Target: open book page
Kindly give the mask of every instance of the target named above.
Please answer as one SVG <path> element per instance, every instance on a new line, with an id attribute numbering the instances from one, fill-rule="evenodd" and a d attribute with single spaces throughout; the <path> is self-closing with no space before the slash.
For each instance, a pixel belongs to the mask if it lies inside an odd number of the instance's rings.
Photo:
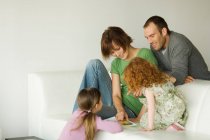
<path id="1" fill-rule="evenodd" d="M 136 126 L 136 123 L 131 122 L 133 121 L 126 120 L 122 120 L 124 121 L 120 121 L 121 126 L 122 125 L 129 126 Z"/>
<path id="2" fill-rule="evenodd" d="M 122 120 L 124 121 L 119 121 L 120 124 L 124 126 L 137 126 L 137 124 L 129 120 Z M 115 117 L 110 117 L 112 118 L 108 118 L 107 120 L 117 121 Z"/>

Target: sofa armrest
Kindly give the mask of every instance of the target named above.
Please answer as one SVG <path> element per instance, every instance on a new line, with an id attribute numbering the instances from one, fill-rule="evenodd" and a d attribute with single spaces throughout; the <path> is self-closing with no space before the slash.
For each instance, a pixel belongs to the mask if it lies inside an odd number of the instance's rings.
<path id="1" fill-rule="evenodd" d="M 72 112 L 73 107 L 79 88 L 83 74 L 83 72 L 81 71 L 61 71 L 57 72 L 44 72 L 30 73 L 28 76 L 28 101 L 29 109 L 28 107 L 29 127 L 29 135 L 42 136 L 43 130 L 45 126 L 44 125 L 44 121 L 46 121 L 46 118 L 53 119 L 63 120 L 67 120 L 71 114 Z"/>
<path id="2" fill-rule="evenodd" d="M 186 126 L 186 130 L 191 130 L 189 131 L 197 132 L 205 134 L 210 134 L 210 125 L 207 124 L 210 124 L 210 113 L 209 109 L 210 105 L 210 81 L 202 80 L 195 80 L 193 82 L 179 86 L 178 87 L 183 93 L 185 98 L 186 98 L 188 113 L 189 111 L 189 115 Z"/>

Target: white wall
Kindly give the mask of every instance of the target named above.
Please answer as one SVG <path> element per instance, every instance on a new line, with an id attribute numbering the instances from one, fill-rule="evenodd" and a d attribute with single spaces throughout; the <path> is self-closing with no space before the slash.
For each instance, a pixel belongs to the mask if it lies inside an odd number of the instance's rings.
<path id="1" fill-rule="evenodd" d="M 208 0 L 147 0 L 57 0 L 0 0 L 0 126 L 3 130 L 5 137 L 26 136 L 28 131 L 27 122 L 27 75 L 29 72 L 42 71 L 67 70 L 74 69 L 83 69 L 88 60 L 92 58 L 101 58 L 100 49 L 100 38 L 102 33 L 107 26 L 113 25 L 122 27 L 127 33 L 133 37 L 134 41 L 133 45 L 137 47 L 149 47 L 143 35 L 143 31 L 142 27 L 147 18 L 153 15 L 158 15 L 163 16 L 168 23 L 171 29 L 184 34 L 194 43 L 203 55 L 210 68 L 210 57 L 207 52 L 210 52 L 209 42 L 210 26 L 210 1 Z M 105 65 L 109 65 L 107 61 Z"/>

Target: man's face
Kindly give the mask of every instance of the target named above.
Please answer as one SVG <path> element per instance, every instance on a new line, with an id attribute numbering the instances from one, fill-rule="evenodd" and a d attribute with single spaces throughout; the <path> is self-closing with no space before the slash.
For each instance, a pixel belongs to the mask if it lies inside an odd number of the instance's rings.
<path id="1" fill-rule="evenodd" d="M 150 23 L 147 27 L 144 28 L 144 35 L 148 42 L 152 47 L 155 50 L 159 50 L 163 47 L 165 47 L 166 37 L 167 36 L 163 34 L 163 30 L 160 34 L 160 32 L 154 23 Z"/>

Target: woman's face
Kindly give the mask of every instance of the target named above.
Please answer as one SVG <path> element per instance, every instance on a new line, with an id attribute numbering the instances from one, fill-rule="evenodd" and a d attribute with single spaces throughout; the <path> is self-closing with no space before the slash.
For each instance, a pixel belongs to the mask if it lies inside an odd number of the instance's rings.
<path id="1" fill-rule="evenodd" d="M 117 45 L 114 43 L 113 44 L 113 48 L 111 52 L 111 56 L 119 58 L 123 60 L 125 60 L 128 56 L 128 52 L 126 48 L 125 52 L 122 47 Z"/>

